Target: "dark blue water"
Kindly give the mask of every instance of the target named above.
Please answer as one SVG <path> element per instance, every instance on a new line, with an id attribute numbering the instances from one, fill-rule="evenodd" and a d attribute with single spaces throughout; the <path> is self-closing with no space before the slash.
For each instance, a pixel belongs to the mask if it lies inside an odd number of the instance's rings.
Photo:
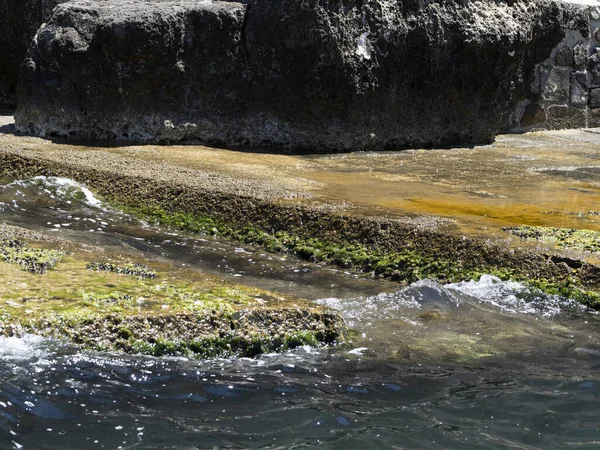
<path id="1" fill-rule="evenodd" d="M 88 200 L 76 200 L 49 182 L 17 184 L 0 189 L 0 220 L 83 242 L 169 260 L 270 289 L 299 295 L 339 308 L 357 334 L 352 345 L 327 349 L 302 348 L 282 355 L 265 355 L 257 359 L 208 360 L 162 359 L 80 351 L 69 344 L 28 336 L 21 339 L 0 338 L 0 449 L 211 449 L 215 448 L 450 449 L 600 449 L 600 336 L 597 317 L 562 298 L 539 295 L 516 283 L 504 283 L 489 276 L 474 282 L 443 286 L 427 280 L 405 288 L 301 262 L 281 255 L 269 255 L 226 242 L 175 235 L 143 224 Z"/>
<path id="2" fill-rule="evenodd" d="M 352 358 L 348 361 L 342 355 L 312 354 L 300 349 L 294 354 L 239 361 L 199 361 L 144 359 L 113 355 L 79 354 L 69 347 L 53 348 L 51 344 L 32 338 L 19 341 L 0 341 L 2 347 L 0 394 L 0 448 L 65 449 L 116 448 L 310 448 L 318 446 L 325 448 L 526 448 L 531 449 L 598 448 L 600 379 L 597 375 L 599 358 L 580 358 L 541 366 L 488 360 L 469 368 L 451 365 L 398 364 L 390 361 Z"/>

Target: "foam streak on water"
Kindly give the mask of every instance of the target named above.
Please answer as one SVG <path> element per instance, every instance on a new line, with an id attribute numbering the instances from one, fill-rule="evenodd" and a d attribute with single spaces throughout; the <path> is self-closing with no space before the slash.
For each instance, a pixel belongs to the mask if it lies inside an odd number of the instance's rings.
<path id="1" fill-rule="evenodd" d="M 4 190 L 17 187 L 24 188 L 36 188 L 50 196 L 50 198 L 59 200 L 64 199 L 71 202 L 73 198 L 76 198 L 78 193 L 82 193 L 85 205 L 100 209 L 105 209 L 101 201 L 95 197 L 93 193 L 87 188 L 81 184 L 73 180 L 59 177 L 54 177 L 38 176 L 31 179 L 23 180 L 17 180 L 4 186 L 0 186 Z M 17 191 L 16 195 L 25 196 L 23 192 Z"/>
<path id="2" fill-rule="evenodd" d="M 548 295 L 531 288 L 524 284 L 512 281 L 503 281 L 496 277 L 484 274 L 479 280 L 443 285 L 431 280 L 420 280 L 394 293 L 382 293 L 375 296 L 361 297 L 350 299 L 329 298 L 317 300 L 317 303 L 342 311 L 346 319 L 352 322 L 369 322 L 375 320 L 402 318 L 409 310 L 419 310 L 425 308 L 443 311 L 472 306 L 482 306 L 491 307 L 500 313 L 540 315 L 546 318 L 554 317 L 562 311 L 586 311 L 584 307 L 574 301 L 554 295 Z"/>

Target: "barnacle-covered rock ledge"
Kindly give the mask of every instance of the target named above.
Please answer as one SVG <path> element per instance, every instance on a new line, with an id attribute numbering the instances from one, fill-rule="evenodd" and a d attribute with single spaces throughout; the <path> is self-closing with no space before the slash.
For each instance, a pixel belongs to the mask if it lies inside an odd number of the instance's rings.
<path id="1" fill-rule="evenodd" d="M 343 319 L 336 311 L 315 307 L 296 299 L 292 301 L 258 289 L 229 284 L 205 274 L 186 273 L 184 277 L 172 267 L 163 264 L 155 271 L 144 264 L 133 264 L 121 255 L 108 255 L 86 247 L 85 252 L 76 245 L 60 239 L 52 239 L 21 229 L 0 224 L 0 335 L 17 336 L 28 333 L 68 340 L 84 348 L 159 356 L 166 355 L 179 355 L 203 357 L 252 356 L 267 352 L 282 351 L 303 345 L 314 346 L 332 344 L 341 340 L 345 329 Z"/>

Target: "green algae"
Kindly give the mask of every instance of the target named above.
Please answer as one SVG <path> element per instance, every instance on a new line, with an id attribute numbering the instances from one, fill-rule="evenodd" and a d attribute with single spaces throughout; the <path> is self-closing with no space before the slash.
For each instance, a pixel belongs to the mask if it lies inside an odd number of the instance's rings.
<path id="1" fill-rule="evenodd" d="M 538 241 L 553 245 L 560 248 L 567 249 L 572 249 L 595 253 L 600 252 L 600 232 L 589 230 L 534 226 L 522 226 L 520 227 L 513 227 L 503 228 L 503 230 L 510 234 L 521 238 L 521 239 Z"/>
<path id="2" fill-rule="evenodd" d="M 151 270 L 146 266 L 138 263 L 125 265 L 120 267 L 112 263 L 96 261 L 87 265 L 88 270 L 97 271 L 102 271 L 111 272 L 129 275 L 144 278 L 156 278 L 156 273 Z"/>
<path id="3" fill-rule="evenodd" d="M 249 226 L 238 228 L 207 216 L 195 215 L 177 212 L 168 212 L 159 208 L 124 206 L 127 212 L 152 223 L 190 233 L 216 235 L 253 245 L 262 247 L 271 252 L 289 252 L 303 259 L 367 272 L 401 281 L 412 282 L 426 277 L 446 281 L 459 281 L 472 278 L 478 274 L 487 272 L 462 266 L 461 261 L 452 260 L 425 255 L 414 249 L 405 249 L 394 252 L 378 250 L 359 243 L 351 243 L 343 240 L 335 241 L 318 238 L 306 238 L 283 231 L 269 232 L 256 227 Z M 501 271 L 496 270 L 495 276 Z"/>
<path id="4" fill-rule="evenodd" d="M 240 356 L 252 357 L 267 353 L 282 352 L 306 345 L 316 347 L 323 344 L 322 338 L 315 332 L 297 332 L 274 338 L 266 334 L 256 333 L 251 336 L 241 336 L 231 332 L 223 336 L 215 337 L 198 338 L 187 341 L 179 340 L 158 339 L 153 343 L 129 337 L 128 341 L 120 345 L 131 345 L 133 353 L 157 356 L 173 356 L 177 355 L 198 356 L 209 358 Z"/>
<path id="5" fill-rule="evenodd" d="M 66 338 L 85 348 L 109 351 L 119 350 L 129 353 L 157 356 L 182 356 L 206 358 L 236 356 L 250 357 L 265 353 L 286 351 L 304 345 L 317 346 L 334 344 L 340 339 L 341 316 L 332 311 L 314 311 L 285 308 L 269 311 L 270 321 L 246 320 L 245 315 L 256 315 L 256 310 L 243 310 L 235 313 L 224 308 L 192 314 L 132 315 L 113 314 L 105 315 L 97 314 L 89 315 L 82 311 L 75 311 L 70 314 L 51 314 L 43 317 L 27 318 L 17 323 L 0 323 L 0 327 L 15 333 L 36 333 L 58 338 Z"/>
<path id="6" fill-rule="evenodd" d="M 22 241 L 15 239 L 0 239 L 0 260 L 4 262 L 21 266 L 26 270 L 35 273 L 43 274 L 49 269 L 55 266 L 64 257 L 64 253 L 56 250 L 37 248 L 30 248 Z"/>
<path id="7" fill-rule="evenodd" d="M 478 279 L 485 274 L 493 275 L 503 280 L 512 280 L 522 282 L 542 292 L 559 295 L 576 300 L 593 309 L 600 310 L 600 293 L 590 289 L 579 280 L 577 270 L 567 267 L 570 273 L 566 273 L 550 278 L 536 276 L 526 269 L 518 266 L 505 267 L 501 258 L 492 261 L 476 257 L 472 259 L 425 254 L 417 248 L 403 248 L 393 251 L 339 239 L 307 237 L 282 231 L 267 231 L 258 227 L 248 226 L 237 227 L 212 217 L 178 212 L 169 212 L 157 207 L 118 205 L 125 211 L 148 222 L 186 232 L 198 234 L 218 235 L 241 242 L 262 247 L 271 252 L 288 252 L 306 260 L 336 265 L 341 267 L 409 283 L 428 278 L 442 282 L 458 282 Z M 588 237 L 588 248 L 595 237 L 582 232 L 574 235 L 581 238 Z"/>
<path id="8" fill-rule="evenodd" d="M 587 289 L 571 279 L 565 280 L 561 283 L 557 282 L 550 282 L 544 279 L 533 279 L 527 281 L 528 285 L 533 288 L 550 295 L 556 295 L 574 300 L 594 310 L 600 310 L 600 292 Z"/>
<path id="9" fill-rule="evenodd" d="M 115 270 L 89 270 L 89 252 L 82 253 L 75 250 L 65 256 L 60 268 L 43 274 L 24 271 L 0 261 L 0 335 L 19 335 L 30 333 L 69 340 L 85 348 L 109 351 L 121 351 L 158 356 L 167 355 L 180 355 L 202 357 L 229 356 L 253 356 L 262 352 L 283 351 L 299 345 L 322 345 L 335 343 L 342 335 L 344 327 L 343 320 L 337 312 L 308 306 L 287 307 L 287 303 L 302 303 L 296 298 L 287 302 L 274 294 L 259 289 L 228 283 L 211 276 L 193 271 L 183 271 L 166 264 L 158 265 L 158 271 L 145 265 L 118 259 L 106 264 L 116 268 L 143 268 L 143 274 L 153 273 L 152 277 Z"/>

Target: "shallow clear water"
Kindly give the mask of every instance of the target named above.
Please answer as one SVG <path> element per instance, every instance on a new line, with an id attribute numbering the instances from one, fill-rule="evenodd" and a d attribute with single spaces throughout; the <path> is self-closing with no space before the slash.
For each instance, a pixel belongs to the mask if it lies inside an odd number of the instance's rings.
<path id="1" fill-rule="evenodd" d="M 99 246 L 114 251 L 167 259 L 180 266 L 191 267 L 241 283 L 308 299 L 315 299 L 328 296 L 345 296 L 357 293 L 371 294 L 396 288 L 394 283 L 373 280 L 330 267 L 324 267 L 302 261 L 287 255 L 269 254 L 234 243 L 208 236 L 201 237 L 178 234 L 142 223 L 126 214 L 106 208 L 86 189 L 82 192 L 80 186 L 70 180 L 40 177 L 0 185 L 0 221 L 38 231 L 50 232 L 77 242 Z"/>
<path id="2" fill-rule="evenodd" d="M 20 339 L 0 338 L 0 449 L 51 449 L 134 448 L 139 449 L 258 448 L 297 448 L 520 449 L 600 448 L 600 342 L 597 317 L 564 299 L 540 295 L 516 283 L 504 283 L 489 276 L 473 282 L 443 286 L 428 280 L 406 287 L 347 274 L 279 255 L 269 255 L 213 239 L 196 239 L 145 226 L 122 214 L 104 209 L 90 198 L 72 194 L 80 189 L 41 180 L 0 188 L 0 220 L 121 251 L 175 261 L 242 282 L 298 295 L 339 308 L 358 335 L 351 346 L 319 350 L 303 348 L 281 355 L 265 355 L 256 359 L 209 360 L 163 359 L 79 351 L 72 346 L 31 336 Z"/>

